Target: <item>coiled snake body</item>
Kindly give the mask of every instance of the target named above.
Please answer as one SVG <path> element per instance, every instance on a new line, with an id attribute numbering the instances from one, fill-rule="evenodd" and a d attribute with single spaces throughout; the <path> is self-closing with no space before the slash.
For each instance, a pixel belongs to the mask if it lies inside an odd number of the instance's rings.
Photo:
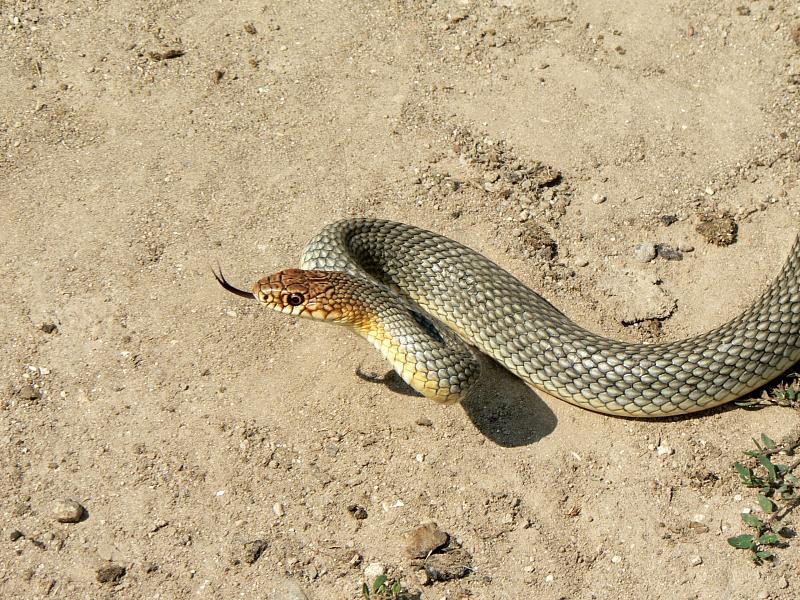
<path id="1" fill-rule="evenodd" d="M 674 342 L 653 344 L 629 343 L 604 338 L 579 326 L 519 280 L 482 255 L 450 239 L 410 225 L 375 219 L 349 219 L 328 225 L 309 242 L 304 251 L 300 269 L 288 269 L 257 281 L 251 294 L 232 287 L 220 274 L 216 277 L 227 290 L 256 299 L 280 312 L 339 323 L 354 329 L 378 348 L 404 380 L 419 392 L 443 403 L 463 400 L 479 375 L 479 363 L 470 345 L 485 352 L 528 383 L 563 400 L 597 412 L 636 417 L 677 415 L 707 409 L 739 398 L 776 377 L 800 359 L 800 238 L 796 240 L 783 270 L 761 298 L 739 316 L 705 334 Z"/>

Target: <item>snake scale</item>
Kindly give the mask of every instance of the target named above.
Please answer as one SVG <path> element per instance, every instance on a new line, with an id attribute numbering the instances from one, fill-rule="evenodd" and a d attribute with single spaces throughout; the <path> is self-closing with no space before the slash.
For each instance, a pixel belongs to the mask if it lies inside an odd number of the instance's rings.
<path id="1" fill-rule="evenodd" d="M 305 246 L 300 269 L 287 269 L 258 281 L 251 292 L 240 291 L 215 272 L 218 281 L 230 292 L 256 299 L 279 312 L 343 324 L 359 333 L 380 350 L 400 376 L 417 391 L 440 402 L 456 402 L 465 398 L 480 374 L 480 362 L 473 348 L 483 351 L 532 386 L 568 402 L 598 412 L 631 417 L 659 417 L 700 411 L 740 398 L 779 375 L 800 359 L 800 237 L 796 240 L 786 264 L 766 292 L 742 314 L 711 331 L 679 341 L 653 344 L 629 343 L 605 338 L 582 328 L 504 269 L 479 253 L 451 239 L 414 226 L 385 220 L 359 218 L 343 220 L 326 226 Z"/>

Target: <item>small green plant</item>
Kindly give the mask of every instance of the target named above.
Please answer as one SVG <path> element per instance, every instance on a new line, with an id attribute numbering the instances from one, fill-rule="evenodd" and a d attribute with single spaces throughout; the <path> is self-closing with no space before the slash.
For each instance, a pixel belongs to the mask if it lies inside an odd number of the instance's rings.
<path id="1" fill-rule="evenodd" d="M 800 373 L 790 373 L 782 378 L 775 386 L 768 390 L 764 390 L 760 397 L 751 398 L 735 402 L 736 405 L 747 408 L 751 408 L 769 405 L 775 405 L 787 407 L 796 407 L 800 406 Z"/>
<path id="2" fill-rule="evenodd" d="M 749 550 L 751 559 L 758 564 L 774 558 L 773 548 L 787 546 L 781 537 L 779 525 L 788 514 L 800 504 L 800 479 L 794 474 L 800 463 L 800 458 L 788 464 L 773 462 L 773 457 L 779 454 L 792 455 L 800 443 L 800 439 L 778 444 L 765 434 L 761 434 L 760 442 L 753 439 L 756 449 L 744 452 L 749 458 L 747 464 L 737 461 L 734 466 L 744 486 L 758 489 L 757 500 L 763 513 L 768 516 L 764 519 L 749 513 L 742 513 L 742 519 L 746 525 L 755 529 L 755 534 L 742 534 L 728 538 L 728 543 L 736 548 Z"/>
<path id="3" fill-rule="evenodd" d="M 362 587 L 362 593 L 364 600 L 402 600 L 406 598 L 400 580 L 396 579 L 390 582 L 386 575 L 377 576 L 370 587 L 365 581 Z"/>

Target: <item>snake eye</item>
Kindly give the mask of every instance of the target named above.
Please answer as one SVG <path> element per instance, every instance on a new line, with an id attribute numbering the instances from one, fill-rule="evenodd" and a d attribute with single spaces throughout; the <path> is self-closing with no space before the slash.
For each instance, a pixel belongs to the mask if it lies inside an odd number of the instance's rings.
<path id="1" fill-rule="evenodd" d="M 305 300 L 303 294 L 297 293 L 292 293 L 287 296 L 287 301 L 290 306 L 298 306 L 302 304 Z"/>

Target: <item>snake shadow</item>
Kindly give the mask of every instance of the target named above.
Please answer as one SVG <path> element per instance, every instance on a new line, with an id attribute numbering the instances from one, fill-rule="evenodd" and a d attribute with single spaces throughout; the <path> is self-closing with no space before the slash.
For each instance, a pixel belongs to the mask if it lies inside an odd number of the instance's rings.
<path id="1" fill-rule="evenodd" d="M 534 390 L 489 357 L 481 356 L 481 377 L 474 391 L 461 404 L 469 419 L 486 438 L 503 447 L 519 447 L 536 443 L 554 430 L 558 421 L 556 415 Z"/>
<path id="2" fill-rule="evenodd" d="M 557 422 L 556 416 L 536 392 L 489 357 L 481 354 L 481 376 L 470 396 L 460 404 L 468 417 L 475 426 L 486 438 L 502 447 L 519 447 L 535 443 L 549 434 L 555 429 Z M 357 369 L 355 374 L 363 380 L 384 385 L 393 392 L 409 396 L 422 397 L 393 371 L 388 371 L 383 377 Z"/>

